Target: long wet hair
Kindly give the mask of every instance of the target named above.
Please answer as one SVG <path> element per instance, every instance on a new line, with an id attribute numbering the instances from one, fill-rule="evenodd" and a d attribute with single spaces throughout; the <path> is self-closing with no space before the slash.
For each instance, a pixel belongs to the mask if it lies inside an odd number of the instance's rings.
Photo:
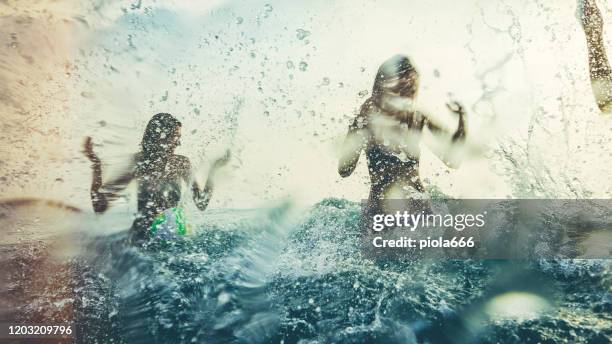
<path id="1" fill-rule="evenodd" d="M 167 113 L 158 113 L 150 119 L 146 127 L 141 144 L 141 157 L 140 162 L 141 172 L 148 170 L 155 165 L 159 165 L 159 160 L 162 158 L 172 154 L 177 145 L 177 141 L 178 129 L 182 126 L 181 122 L 171 115 Z"/>
<path id="2" fill-rule="evenodd" d="M 386 60 L 379 68 L 375 78 L 372 93 L 373 98 L 378 99 L 384 92 L 383 86 L 385 82 L 390 80 L 408 77 L 412 73 L 416 73 L 417 71 L 407 56 L 399 54 Z"/>

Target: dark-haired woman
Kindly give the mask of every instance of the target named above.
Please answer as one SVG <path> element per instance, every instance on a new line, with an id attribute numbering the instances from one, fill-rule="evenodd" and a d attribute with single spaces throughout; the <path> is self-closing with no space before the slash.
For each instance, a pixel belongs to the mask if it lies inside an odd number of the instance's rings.
<path id="1" fill-rule="evenodd" d="M 229 154 L 214 162 L 204 187 L 202 190 L 193 177 L 191 165 L 188 158 L 174 153 L 176 147 L 180 145 L 181 123 L 170 114 L 161 113 L 153 116 L 147 125 L 141 144 L 141 151 L 135 154 L 128 169 L 116 179 L 103 183 L 102 179 L 101 162 L 93 150 L 93 145 L 90 137 L 86 138 L 84 146 L 84 153 L 92 163 L 93 177 L 91 188 L 91 198 L 95 213 L 102 213 L 107 210 L 111 202 L 117 198 L 119 193 L 135 178 L 138 182 L 138 213 L 132 227 L 132 236 L 137 242 L 157 235 L 165 239 L 170 239 L 178 235 L 186 235 L 187 227 L 182 210 L 179 204 L 182 197 L 182 185 L 191 183 L 193 198 L 198 209 L 203 211 L 207 207 L 213 191 L 214 175 L 218 168 L 225 164 L 229 159 Z"/>
<path id="2" fill-rule="evenodd" d="M 369 198 L 369 210 L 378 213 L 385 213 L 384 199 L 410 199 L 422 197 L 424 190 L 419 177 L 420 142 L 423 130 L 426 126 L 435 135 L 447 137 L 451 146 L 465 139 L 464 112 L 462 106 L 455 102 L 447 104 L 448 109 L 459 115 L 457 130 L 451 134 L 432 121 L 430 117 L 415 108 L 419 82 L 419 75 L 407 56 L 397 55 L 385 61 L 380 67 L 374 82 L 372 96 L 364 102 L 359 113 L 350 125 L 348 133 L 342 148 L 338 169 L 339 174 L 343 177 L 349 177 L 357 165 L 361 152 L 365 150 L 371 182 Z M 445 163 L 451 164 L 450 156 L 440 156 Z"/>

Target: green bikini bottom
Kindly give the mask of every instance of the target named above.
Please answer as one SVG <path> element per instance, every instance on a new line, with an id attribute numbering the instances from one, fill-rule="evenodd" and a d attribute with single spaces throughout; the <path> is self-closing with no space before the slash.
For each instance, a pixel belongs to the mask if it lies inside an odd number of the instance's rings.
<path id="1" fill-rule="evenodd" d="M 150 233 L 153 237 L 157 237 L 163 240 L 174 240 L 187 235 L 190 231 L 190 227 L 187 223 L 185 217 L 183 207 L 173 207 L 165 210 L 155 217 L 150 227 Z"/>

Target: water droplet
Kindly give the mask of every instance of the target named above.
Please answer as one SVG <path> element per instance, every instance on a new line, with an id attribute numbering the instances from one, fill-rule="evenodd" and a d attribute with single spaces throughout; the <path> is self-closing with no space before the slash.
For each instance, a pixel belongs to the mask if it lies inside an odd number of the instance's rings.
<path id="1" fill-rule="evenodd" d="M 327 86 L 328 85 L 330 84 L 330 79 L 328 77 L 324 77 L 323 80 L 323 85 Z"/>
<path id="2" fill-rule="evenodd" d="M 82 90 L 81 95 L 82 97 L 87 98 L 93 98 L 93 94 L 91 92 L 83 91 Z"/>
<path id="3" fill-rule="evenodd" d="M 231 295 L 225 292 L 223 292 L 219 294 L 218 299 L 218 305 L 223 305 L 230 301 Z"/>
<path id="4" fill-rule="evenodd" d="M 240 25 L 241 24 L 245 21 L 244 20 L 242 17 L 237 17 L 236 20 L 236 24 Z"/>
<path id="5" fill-rule="evenodd" d="M 367 90 L 361 90 L 358 94 L 359 97 L 362 98 L 368 95 L 369 93 L 369 91 Z"/>
<path id="6" fill-rule="evenodd" d="M 302 61 L 299 63 L 299 67 L 300 71 L 306 71 L 308 67 L 308 64 L 306 62 Z"/>
<path id="7" fill-rule="evenodd" d="M 11 33 L 11 38 L 12 42 L 10 43 L 10 47 L 12 48 L 16 48 L 18 47 L 18 43 L 17 34 L 15 33 Z"/>
<path id="8" fill-rule="evenodd" d="M 303 40 L 307 37 L 311 35 L 311 32 L 310 32 L 306 30 L 301 29 L 297 29 L 296 32 L 296 36 L 299 40 Z"/>
<path id="9" fill-rule="evenodd" d="M 268 12 L 272 12 L 273 8 L 272 5 L 268 4 L 265 4 L 264 7 L 265 11 Z"/>
<path id="10" fill-rule="evenodd" d="M 294 63 L 290 60 L 286 62 L 286 65 L 288 69 L 293 69 L 294 67 Z"/>

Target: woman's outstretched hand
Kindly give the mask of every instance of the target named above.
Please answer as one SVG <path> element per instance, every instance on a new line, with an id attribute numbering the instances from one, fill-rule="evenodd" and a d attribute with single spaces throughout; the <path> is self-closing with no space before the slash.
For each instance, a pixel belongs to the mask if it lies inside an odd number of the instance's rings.
<path id="1" fill-rule="evenodd" d="M 461 117 L 463 117 L 465 115 L 465 111 L 463 106 L 457 101 L 451 101 L 447 103 L 446 102 L 446 107 L 452 112 L 457 114 Z"/>
<path id="2" fill-rule="evenodd" d="M 465 111 L 463 106 L 457 101 L 454 100 L 447 103 L 446 105 L 449 110 L 459 116 L 459 121 L 458 126 L 456 131 L 452 137 L 452 142 L 456 142 L 456 141 L 465 139 L 466 134 L 465 125 L 464 120 L 465 122 Z"/>

